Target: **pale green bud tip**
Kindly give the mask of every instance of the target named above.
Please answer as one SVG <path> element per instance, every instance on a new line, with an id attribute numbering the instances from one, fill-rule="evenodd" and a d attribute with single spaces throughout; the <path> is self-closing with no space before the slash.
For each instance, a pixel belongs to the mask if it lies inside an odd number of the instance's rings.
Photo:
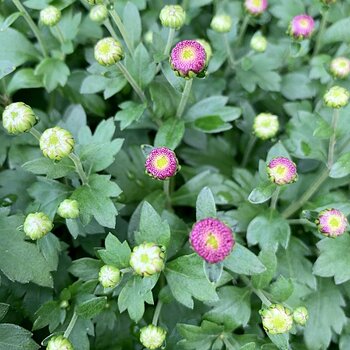
<path id="1" fill-rule="evenodd" d="M 197 41 L 204 49 L 206 53 L 206 64 L 207 66 L 213 53 L 212 50 L 211 46 L 208 41 L 207 41 L 203 39 L 197 39 L 194 41 Z"/>
<path id="2" fill-rule="evenodd" d="M 186 19 L 186 13 L 183 8 L 179 5 L 167 5 L 162 8 L 162 9 L 159 16 L 161 22 L 164 27 L 167 27 L 179 30 L 184 24 Z"/>
<path id="3" fill-rule="evenodd" d="M 109 66 L 115 64 L 121 60 L 122 60 L 124 55 L 122 45 L 118 41 L 111 37 L 107 37 L 98 41 L 94 49 L 94 54 L 96 61 L 100 64 L 104 66 Z"/>
<path id="4" fill-rule="evenodd" d="M 261 113 L 255 117 L 253 125 L 253 131 L 255 135 L 259 138 L 263 140 L 266 140 L 276 136 L 277 133 L 279 129 L 279 124 L 278 117 L 269 113 Z"/>
<path id="5" fill-rule="evenodd" d="M 350 94 L 348 90 L 342 87 L 338 86 L 334 86 L 328 90 L 324 96 L 324 100 L 326 105 L 329 107 L 337 109 L 343 107 L 347 105 L 349 101 Z"/>
<path id="6" fill-rule="evenodd" d="M 69 340 L 63 336 L 55 336 L 50 339 L 47 345 L 47 350 L 74 350 L 73 346 Z"/>
<path id="7" fill-rule="evenodd" d="M 40 20 L 44 25 L 49 26 L 54 26 L 60 21 L 61 15 L 61 11 L 57 8 L 53 6 L 49 6 L 40 11 Z"/>
<path id="8" fill-rule="evenodd" d="M 66 157 L 73 151 L 74 145 L 74 140 L 72 134 L 68 131 L 62 128 L 58 127 L 54 127 L 44 131 L 40 138 L 40 148 L 45 156 L 53 160 L 60 160 L 65 157 Z"/>
<path id="9" fill-rule="evenodd" d="M 113 288 L 119 283 L 120 279 L 120 271 L 117 267 L 109 265 L 105 265 L 100 269 L 99 274 L 99 280 L 101 284 L 104 288 Z"/>
<path id="10" fill-rule="evenodd" d="M 305 325 L 307 321 L 309 316 L 308 314 L 308 310 L 304 307 L 303 306 L 295 309 L 293 313 L 293 318 L 296 323 L 302 326 L 304 326 Z"/>
<path id="11" fill-rule="evenodd" d="M 91 5 L 96 5 L 105 3 L 104 2 L 104 0 L 86 0 L 87 3 Z"/>
<path id="12" fill-rule="evenodd" d="M 6 107 L 3 113 L 2 118 L 3 127 L 6 129 L 9 134 L 18 134 L 22 133 L 27 132 L 37 123 L 37 119 L 31 107 L 22 102 L 18 102 L 10 104 Z"/>
<path id="13" fill-rule="evenodd" d="M 70 199 L 65 199 L 67 200 L 62 201 L 59 206 L 57 212 L 62 218 L 69 219 L 75 219 L 79 217 L 79 205 L 78 201 Z"/>
<path id="14" fill-rule="evenodd" d="M 130 258 L 130 265 L 134 270 L 136 274 L 143 276 L 150 276 L 154 274 L 158 273 L 162 271 L 164 267 L 164 249 L 153 243 L 144 243 L 134 248 Z"/>
<path id="15" fill-rule="evenodd" d="M 214 16 L 212 20 L 210 25 L 213 30 L 220 33 L 225 33 L 230 32 L 230 31 L 232 27 L 232 20 L 230 16 L 222 14 L 223 15 L 218 15 Z"/>
<path id="16" fill-rule="evenodd" d="M 282 305 L 278 304 L 273 304 L 267 308 L 260 311 L 263 326 L 266 332 L 270 334 L 280 334 L 288 332 L 292 328 L 293 322 L 293 318 L 290 310 Z"/>
<path id="17" fill-rule="evenodd" d="M 31 238 L 32 240 L 36 240 L 41 238 L 51 231 L 53 227 L 53 224 L 50 218 L 45 214 L 41 212 L 35 212 L 37 213 L 32 213 L 28 215 L 25 219 L 23 226 L 23 229 L 26 235 L 27 236 Z"/>
<path id="18" fill-rule="evenodd" d="M 108 11 L 106 6 L 104 5 L 95 5 L 90 11 L 89 16 L 92 21 L 97 22 L 101 22 L 105 21 L 108 16 Z"/>
<path id="19" fill-rule="evenodd" d="M 144 347 L 151 350 L 160 348 L 163 344 L 165 340 L 166 336 L 166 332 L 163 328 L 152 325 L 147 325 L 149 326 L 143 327 L 140 331 L 140 341 Z"/>
<path id="20" fill-rule="evenodd" d="M 254 35 L 251 40 L 250 43 L 251 48 L 257 52 L 263 52 L 266 50 L 267 46 L 267 39 L 263 36 L 259 34 L 255 35 Z"/>

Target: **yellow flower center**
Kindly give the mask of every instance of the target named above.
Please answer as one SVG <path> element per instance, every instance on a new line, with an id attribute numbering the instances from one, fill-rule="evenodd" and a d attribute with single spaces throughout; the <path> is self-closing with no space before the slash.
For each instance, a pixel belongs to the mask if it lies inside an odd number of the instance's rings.
<path id="1" fill-rule="evenodd" d="M 331 217 L 329 220 L 329 225 L 334 229 L 336 229 L 340 227 L 341 223 L 340 218 L 336 217 Z"/>
<path id="2" fill-rule="evenodd" d="M 279 165 L 275 168 L 275 172 L 277 176 L 278 175 L 282 177 L 285 176 L 287 170 L 285 166 L 281 165 Z"/>
<path id="3" fill-rule="evenodd" d="M 58 144 L 59 142 L 59 140 L 56 134 L 52 134 L 49 138 L 49 144 L 54 145 Z"/>
<path id="4" fill-rule="evenodd" d="M 273 319 L 272 318 L 273 328 L 276 329 L 283 329 L 285 327 L 286 323 L 285 317 L 284 317 L 281 315 L 275 315 Z"/>
<path id="5" fill-rule="evenodd" d="M 193 49 L 194 48 L 185 48 L 184 50 L 183 48 L 182 54 L 182 58 L 185 60 L 191 60 L 195 57 L 195 53 Z"/>
<path id="6" fill-rule="evenodd" d="M 142 254 L 140 258 L 141 262 L 144 263 L 148 263 L 149 261 L 149 256 L 146 254 Z"/>
<path id="7" fill-rule="evenodd" d="M 157 156 L 154 162 L 155 167 L 161 170 L 165 169 L 169 164 L 169 162 L 168 158 L 164 155 L 161 155 Z"/>
<path id="8" fill-rule="evenodd" d="M 109 53 L 110 51 L 110 47 L 111 47 L 110 43 L 101 43 L 98 48 L 100 53 L 101 54 L 105 55 Z"/>
<path id="9" fill-rule="evenodd" d="M 309 21 L 306 19 L 301 19 L 299 23 L 300 26 L 304 28 L 307 28 L 309 25 Z"/>
<path id="10" fill-rule="evenodd" d="M 261 5 L 262 0 L 253 0 L 252 3 L 255 7 L 260 7 Z"/>
<path id="11" fill-rule="evenodd" d="M 213 249 L 216 250 L 218 249 L 219 245 L 219 243 L 215 235 L 211 233 L 209 233 L 206 240 L 206 246 L 208 246 Z"/>

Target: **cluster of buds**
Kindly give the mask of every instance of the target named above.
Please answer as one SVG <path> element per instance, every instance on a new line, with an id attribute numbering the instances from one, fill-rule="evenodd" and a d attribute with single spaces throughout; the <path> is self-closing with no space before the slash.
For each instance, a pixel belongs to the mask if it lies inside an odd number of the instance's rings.
<path id="1" fill-rule="evenodd" d="M 162 8 L 162 9 L 160 13 L 159 18 L 163 26 L 166 27 L 173 29 L 178 30 L 185 24 L 186 17 L 186 13 L 184 9 L 179 5 L 167 5 Z"/>
<path id="2" fill-rule="evenodd" d="M 163 328 L 155 326 L 156 325 L 149 325 L 140 329 L 140 341 L 143 346 L 148 349 L 152 350 L 160 348 L 163 344 L 165 340 L 166 336 L 166 332 Z"/>
<path id="3" fill-rule="evenodd" d="M 337 109 L 344 107 L 348 104 L 350 96 L 350 94 L 348 90 L 342 87 L 338 86 L 334 86 L 327 91 L 324 96 L 324 101 L 327 106 L 332 108 Z"/>
<path id="4" fill-rule="evenodd" d="M 343 234 L 347 231 L 348 221 L 345 215 L 339 210 L 332 208 L 330 209 L 323 210 L 319 213 L 315 222 L 320 233 L 328 237 L 335 237 L 339 236 Z"/>
<path id="5" fill-rule="evenodd" d="M 255 117 L 253 125 L 253 132 L 256 136 L 257 137 L 263 140 L 271 139 L 271 138 L 275 137 L 279 129 L 279 124 L 278 117 L 275 115 L 268 113 L 260 113 Z"/>
<path id="6" fill-rule="evenodd" d="M 47 350 L 74 350 L 72 343 L 66 338 L 63 336 L 53 336 L 49 341 L 47 345 Z"/>
<path id="7" fill-rule="evenodd" d="M 297 172 L 296 164 L 289 159 L 285 157 L 276 157 L 270 161 L 267 167 L 267 172 L 269 177 L 271 181 L 277 185 L 283 185 L 290 184 L 296 181 L 298 177 Z"/>
<path id="8" fill-rule="evenodd" d="M 49 6 L 40 11 L 40 22 L 47 26 L 51 27 L 54 26 L 60 21 L 61 17 L 61 11 L 57 8 L 54 6 Z"/>

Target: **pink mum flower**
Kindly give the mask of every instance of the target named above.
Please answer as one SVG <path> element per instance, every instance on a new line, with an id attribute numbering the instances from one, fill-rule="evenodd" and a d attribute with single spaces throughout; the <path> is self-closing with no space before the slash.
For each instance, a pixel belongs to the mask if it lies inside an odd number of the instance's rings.
<path id="1" fill-rule="evenodd" d="M 259 15 L 265 11 L 268 5 L 268 1 L 266 0 L 245 0 L 245 4 L 244 5 L 247 11 L 252 15 Z"/>
<path id="2" fill-rule="evenodd" d="M 209 263 L 217 263 L 223 261 L 230 253 L 235 243 L 232 230 L 219 220 L 214 218 L 206 218 L 195 223 L 190 234 L 190 242 L 196 253 Z"/>
<path id="3" fill-rule="evenodd" d="M 290 35 L 297 39 L 302 39 L 310 37 L 314 30 L 315 25 L 314 20 L 311 16 L 304 14 L 296 16 L 295 16 L 290 23 L 289 32 Z"/>
<path id="4" fill-rule="evenodd" d="M 154 148 L 150 153 L 147 158 L 145 163 L 146 173 L 155 178 L 155 179 L 164 180 L 175 175 L 179 169 L 178 161 L 176 156 L 174 152 L 170 149 L 165 147 L 161 147 L 157 148 Z"/>
<path id="5" fill-rule="evenodd" d="M 297 171 L 295 163 L 289 159 L 285 157 L 276 157 L 270 161 L 267 167 L 267 172 L 270 178 L 270 180 L 278 185 L 283 185 L 292 183 L 297 180 Z"/>
<path id="6" fill-rule="evenodd" d="M 332 208 L 333 209 L 327 209 L 320 212 L 316 221 L 318 228 L 319 232 L 326 236 L 332 237 L 336 237 L 343 234 L 347 229 L 348 221 L 344 214 L 340 211 L 336 209 Z"/>
<path id="7" fill-rule="evenodd" d="M 178 74 L 183 77 L 192 78 L 198 75 L 201 76 L 205 73 L 206 63 L 206 54 L 205 50 L 201 44 L 194 40 L 185 40 L 176 44 L 176 45 L 172 50 L 170 58 L 170 63 L 173 70 Z"/>

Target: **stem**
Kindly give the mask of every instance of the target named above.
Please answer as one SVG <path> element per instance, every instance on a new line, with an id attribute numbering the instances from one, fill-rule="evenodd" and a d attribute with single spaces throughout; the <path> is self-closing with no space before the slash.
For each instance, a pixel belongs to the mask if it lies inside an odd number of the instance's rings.
<path id="1" fill-rule="evenodd" d="M 235 60 L 232 51 L 230 47 L 230 43 L 229 42 L 227 33 L 224 33 L 224 37 L 225 47 L 227 52 L 229 63 L 232 69 L 234 69 L 235 65 Z"/>
<path id="2" fill-rule="evenodd" d="M 128 34 L 124 25 L 121 19 L 115 9 L 114 8 L 110 10 L 109 11 L 109 12 L 119 31 L 128 49 L 132 56 L 134 53 L 134 49 L 132 44 L 129 39 Z"/>
<path id="3" fill-rule="evenodd" d="M 163 304 L 163 302 L 159 299 L 156 307 L 152 321 L 152 324 L 155 326 L 157 326 L 158 321 L 160 314 Z"/>
<path id="4" fill-rule="evenodd" d="M 316 227 L 316 225 L 308 220 L 306 219 L 289 219 L 288 222 L 288 224 L 293 225 L 309 225 L 315 227 Z"/>
<path id="5" fill-rule="evenodd" d="M 172 45 L 175 35 L 175 30 L 174 28 L 170 28 L 168 32 L 168 36 L 166 45 L 164 49 L 163 54 L 166 56 L 168 56 L 170 52 L 170 49 Z M 161 67 L 161 62 L 159 62 L 156 69 L 156 74 L 160 71 Z"/>
<path id="6" fill-rule="evenodd" d="M 75 166 L 77 172 L 82 182 L 82 185 L 86 185 L 88 183 L 88 179 L 83 168 L 80 158 L 74 153 L 70 153 L 69 157 L 73 162 Z"/>
<path id="7" fill-rule="evenodd" d="M 245 167 L 248 161 L 250 155 L 254 147 L 257 140 L 258 139 L 254 136 L 251 136 L 246 147 L 246 152 L 245 152 L 243 160 L 241 166 L 244 167 Z"/>
<path id="8" fill-rule="evenodd" d="M 240 277 L 243 282 L 249 287 L 251 288 L 255 295 L 256 294 L 262 302 L 264 304 L 268 306 L 272 305 L 271 304 L 271 303 L 264 294 L 261 290 L 258 290 L 253 287 L 249 279 L 245 276 L 241 275 Z"/>
<path id="9" fill-rule="evenodd" d="M 58 36 L 59 40 L 61 44 L 62 45 L 65 41 L 63 34 L 59 26 L 57 25 L 55 26 Z"/>
<path id="10" fill-rule="evenodd" d="M 106 28 L 110 34 L 113 38 L 119 41 L 119 39 L 109 19 L 107 18 L 103 23 Z"/>
<path id="11" fill-rule="evenodd" d="M 318 53 L 320 49 L 323 33 L 326 27 L 329 11 L 328 9 L 323 15 L 322 18 L 318 34 L 316 41 L 315 47 L 314 49 L 313 56 L 316 56 Z"/>
<path id="12" fill-rule="evenodd" d="M 31 135 L 35 137 L 38 141 L 40 141 L 41 135 L 41 133 L 34 127 L 32 127 L 29 132 L 30 132 Z"/>
<path id="13" fill-rule="evenodd" d="M 171 204 L 170 191 L 170 179 L 166 179 L 168 180 L 164 180 L 163 184 L 163 188 L 166 198 L 166 206 L 169 210 L 171 208 Z"/>
<path id="14" fill-rule="evenodd" d="M 22 14 L 37 39 L 42 52 L 45 59 L 48 55 L 42 40 L 40 32 L 38 28 L 25 8 L 19 0 L 12 0 L 12 1 L 17 8 Z"/>
<path id="15" fill-rule="evenodd" d="M 78 318 L 78 315 L 74 312 L 70 322 L 63 336 L 66 338 L 69 338 L 69 336 L 74 327 L 76 322 Z"/>
<path id="16" fill-rule="evenodd" d="M 336 140 L 336 130 L 339 118 L 339 111 L 338 109 L 334 109 L 332 119 L 332 128 L 333 132 L 330 139 L 328 153 L 328 161 L 327 165 L 329 169 L 331 168 L 334 162 L 334 155 Z"/>
<path id="17" fill-rule="evenodd" d="M 271 199 L 270 208 L 272 209 L 276 209 L 276 205 L 277 205 L 278 198 L 281 188 L 279 185 L 274 192 Z"/>
<path id="18" fill-rule="evenodd" d="M 193 79 L 190 79 L 186 80 L 185 86 L 183 91 L 179 106 L 178 106 L 177 110 L 176 115 L 177 118 L 181 118 L 185 109 L 190 93 L 193 81 Z"/>
<path id="19" fill-rule="evenodd" d="M 245 34 L 249 23 L 250 17 L 250 16 L 248 13 L 244 18 L 237 41 L 236 45 L 239 46 L 240 46 L 241 43 Z"/>

